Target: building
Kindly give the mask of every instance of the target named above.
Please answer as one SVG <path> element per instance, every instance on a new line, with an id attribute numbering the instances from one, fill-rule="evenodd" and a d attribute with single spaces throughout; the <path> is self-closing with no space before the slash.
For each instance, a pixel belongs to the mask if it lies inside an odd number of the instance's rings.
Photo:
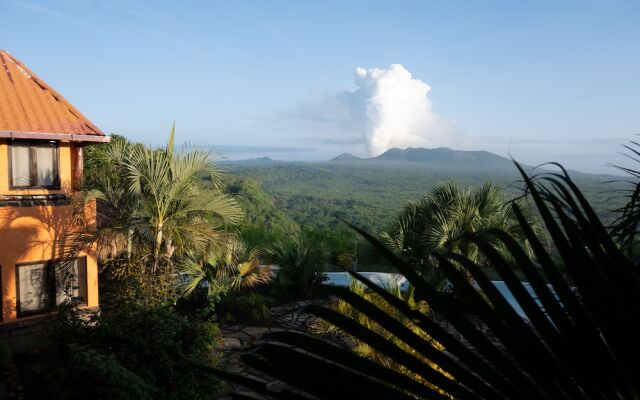
<path id="1" fill-rule="evenodd" d="M 82 307 L 98 306 L 98 273 L 95 247 L 82 241 L 95 226 L 95 203 L 76 207 L 82 182 L 83 160 L 83 146 L 109 141 L 109 138 L 59 94 L 9 53 L 0 49 L 0 286 L 2 302 L 0 308 L 0 328 L 16 322 L 35 320 L 38 316 L 49 315 L 61 302 L 70 301 Z"/>

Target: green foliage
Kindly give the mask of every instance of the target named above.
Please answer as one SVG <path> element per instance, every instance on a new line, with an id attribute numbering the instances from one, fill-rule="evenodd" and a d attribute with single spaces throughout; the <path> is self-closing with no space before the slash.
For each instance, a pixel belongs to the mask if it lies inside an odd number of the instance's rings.
<path id="1" fill-rule="evenodd" d="M 356 273 L 351 274 L 446 349 L 436 346 L 390 316 L 388 311 L 363 296 L 347 290 L 334 290 L 337 296 L 408 346 L 411 351 L 401 349 L 384 336 L 338 311 L 312 305 L 305 310 L 346 332 L 418 376 L 417 380 L 320 339 L 293 332 L 275 332 L 265 336 L 261 344 L 243 355 L 243 361 L 263 373 L 275 376 L 298 390 L 296 398 L 349 398 L 440 399 L 448 397 L 470 399 L 640 399 L 640 382 L 637 378 L 637 361 L 640 357 L 640 310 L 640 271 L 617 245 L 583 194 L 565 172 L 530 177 L 520 169 L 530 197 L 535 204 L 555 249 L 564 262 L 563 269 L 556 263 L 517 204 L 512 206 L 523 233 L 530 244 L 534 255 L 528 255 L 520 240 L 497 228 L 464 234 L 458 239 L 472 242 L 485 260 L 493 266 L 526 314 L 526 320 L 519 316 L 489 279 L 481 265 L 461 254 L 444 250 L 433 253 L 439 266 L 477 316 L 474 320 L 416 272 L 413 267 L 364 230 L 355 228 L 410 281 L 420 299 L 424 299 L 439 318 L 423 313 Z M 275 392 L 262 381 L 240 379 L 236 376 L 226 375 L 228 379 L 246 386 L 268 398 L 291 398 L 291 390 Z M 535 293 L 530 293 L 513 271 L 513 259 Z M 501 241 L 507 250 L 506 255 L 496 251 L 493 240 Z M 468 279 L 468 273 L 482 291 L 482 296 Z M 452 329 L 444 329 L 443 321 Z"/>
<path id="2" fill-rule="evenodd" d="M 614 210 L 616 217 L 611 230 L 612 234 L 621 245 L 632 256 L 637 257 L 640 245 L 636 239 L 637 233 L 640 226 L 640 171 L 630 168 L 618 166 L 617 168 L 628 176 L 628 179 L 618 181 L 625 187 L 618 192 L 618 199 L 623 198 L 625 201 L 624 205 L 619 207 Z M 629 145 L 623 145 L 629 152 L 628 156 L 635 161 L 640 161 L 635 157 L 640 157 L 640 143 L 632 141 Z"/>
<path id="3" fill-rule="evenodd" d="M 324 279 L 324 273 L 329 256 L 321 238 L 308 235 L 296 236 L 278 241 L 265 251 L 266 255 L 266 260 L 275 265 L 278 271 L 275 281 L 275 296 L 280 299 L 292 299 L 307 298 L 315 294 Z"/>
<path id="4" fill-rule="evenodd" d="M 174 129 L 165 148 L 153 149 L 137 144 L 130 143 L 124 138 L 116 137 L 113 142 L 87 153 L 86 200 L 97 199 L 99 228 L 96 239 L 101 257 L 116 260 L 109 265 L 115 269 L 125 269 L 113 273 L 135 278 L 142 290 L 154 287 L 154 282 L 146 284 L 149 279 L 153 280 L 161 274 L 165 285 L 174 274 L 173 261 L 189 254 L 204 254 L 209 248 L 225 243 L 227 228 L 241 220 L 242 212 L 236 201 L 224 192 L 219 171 L 213 162 L 211 152 L 187 147 L 174 149 Z"/>
<path id="5" fill-rule="evenodd" d="M 326 250 L 332 264 L 338 264 L 338 258 L 341 254 L 350 253 L 356 254 L 358 252 L 359 240 L 358 236 L 350 229 L 344 225 L 333 228 L 310 227 L 308 226 L 304 228 L 304 234 L 311 240 L 322 243 Z"/>
<path id="6" fill-rule="evenodd" d="M 252 247 L 265 247 L 282 238 L 294 234 L 300 234 L 300 227 L 286 214 L 274 205 L 273 200 L 254 180 L 231 175 L 225 175 L 224 180 L 228 193 L 234 196 L 245 213 L 245 219 L 239 228 L 242 239 Z"/>
<path id="7" fill-rule="evenodd" d="M 267 296 L 254 292 L 248 292 L 244 293 L 233 293 L 225 297 L 222 301 L 215 309 L 221 317 L 226 320 L 235 323 L 254 325 L 259 325 L 264 323 L 271 317 L 270 306 L 274 305 L 274 300 Z"/>
<path id="8" fill-rule="evenodd" d="M 357 261 L 357 257 L 353 254 L 347 253 L 341 253 L 337 258 L 337 262 L 342 268 L 347 269 L 351 269 Z"/>
<path id="9" fill-rule="evenodd" d="M 40 363 L 33 367 L 31 387 L 36 398 L 67 399 L 87 398 L 96 399 L 198 399 L 211 398 L 221 387 L 220 382 L 209 374 L 190 367 L 189 362 L 213 367 L 216 362 L 215 347 L 218 340 L 218 327 L 213 323 L 187 319 L 164 307 L 147 309 L 129 302 L 107 310 L 87 320 L 81 319 L 69 309 L 61 311 L 57 325 L 47 335 L 48 342 Z"/>
<path id="10" fill-rule="evenodd" d="M 273 199 L 276 206 L 291 216 L 295 222 L 304 227 L 341 227 L 340 217 L 371 232 L 380 232 L 387 229 L 393 222 L 394 210 L 399 210 L 407 202 L 421 198 L 439 183 L 452 181 L 464 187 L 478 187 L 488 181 L 502 189 L 506 200 L 521 195 L 521 185 L 513 185 L 520 177 L 515 170 L 482 168 L 464 169 L 451 164 L 446 165 L 424 166 L 419 164 L 334 163 L 271 162 L 260 165 L 237 162 L 228 165 L 233 174 L 249 178 L 258 182 Z M 611 211 L 624 203 L 619 199 L 610 200 L 610 195 L 602 190 L 625 189 L 624 183 L 613 183 L 603 187 L 602 183 L 617 179 L 611 176 L 574 173 L 574 179 L 589 199 L 600 217 L 606 222 L 612 222 L 616 215 Z"/>
<path id="11" fill-rule="evenodd" d="M 238 293 L 241 289 L 252 288 L 271 281 L 271 268 L 261 266 L 261 253 L 256 249 L 250 249 L 240 240 L 232 238 L 221 246 L 212 248 L 202 256 L 189 255 L 180 261 L 178 268 L 181 278 L 180 290 L 183 297 L 190 297 L 199 289 L 205 288 L 209 306 L 212 307 L 230 290 Z"/>
<path id="12" fill-rule="evenodd" d="M 460 254 L 479 264 L 487 265 L 486 261 L 476 245 L 471 242 L 459 239 L 464 233 L 479 232 L 485 229 L 499 229 L 522 241 L 530 254 L 530 250 L 519 224 L 511 202 L 504 203 L 497 187 L 488 183 L 477 189 L 463 189 L 454 183 L 448 182 L 436 186 L 428 195 L 416 202 L 409 202 L 398 215 L 390 231 L 381 233 L 381 241 L 397 255 L 415 268 L 434 285 L 439 286 L 444 279 L 443 273 L 437 269 L 435 260 L 430 257 L 435 251 L 444 250 Z M 521 203 L 520 210 L 527 213 L 529 222 L 537 232 L 537 227 L 531 211 Z M 494 239 L 493 243 L 497 251 L 506 251 L 499 241 Z"/>
<path id="13" fill-rule="evenodd" d="M 168 306 L 174 303 L 179 294 L 176 285 L 175 275 L 168 273 L 150 274 L 151 257 L 138 257 L 130 259 L 122 256 L 105 260 L 102 265 L 103 270 L 100 277 L 100 285 L 101 307 L 106 308 L 114 304 L 133 302 L 142 307 L 149 307 Z"/>

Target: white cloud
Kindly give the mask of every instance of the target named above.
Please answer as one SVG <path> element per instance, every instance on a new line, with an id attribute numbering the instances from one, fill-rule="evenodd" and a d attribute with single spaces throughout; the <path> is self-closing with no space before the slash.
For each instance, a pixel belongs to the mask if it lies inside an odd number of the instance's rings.
<path id="1" fill-rule="evenodd" d="M 454 124 L 438 115 L 432 111 L 432 104 L 428 97 L 431 88 L 427 83 L 412 77 L 411 73 L 400 64 L 393 64 L 387 69 L 374 68 L 370 69 L 357 68 L 355 72 L 356 89 L 327 96 L 320 102 L 308 103 L 298 109 L 296 116 L 316 125 L 324 125 L 322 130 L 325 134 L 333 128 L 341 135 L 352 137 L 356 131 L 360 134 L 369 154 L 374 156 L 394 147 L 434 147 L 451 145 L 454 139 Z"/>

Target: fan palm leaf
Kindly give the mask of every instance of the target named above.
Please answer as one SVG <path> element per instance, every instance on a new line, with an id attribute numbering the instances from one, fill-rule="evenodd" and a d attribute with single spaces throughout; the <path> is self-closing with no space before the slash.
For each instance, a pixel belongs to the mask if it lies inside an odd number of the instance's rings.
<path id="1" fill-rule="evenodd" d="M 200 285 L 206 283 L 209 298 L 216 299 L 227 290 L 238 291 L 245 288 L 250 288 L 267 283 L 272 279 L 271 267 L 261 265 L 261 252 L 256 249 L 248 248 L 245 243 L 234 237 L 229 237 L 222 245 L 210 248 L 203 256 L 199 253 L 192 253 L 179 264 L 178 269 L 182 276 L 181 293 L 183 297 L 191 296 Z"/>
<path id="2" fill-rule="evenodd" d="M 473 308 L 477 319 L 472 319 L 441 293 L 409 263 L 370 234 L 355 227 L 413 286 L 417 294 L 429 304 L 433 314 L 418 311 L 405 301 L 387 292 L 356 272 L 349 273 L 400 313 L 445 348 L 439 355 L 411 331 L 411 325 L 401 324 L 376 302 L 347 290 L 334 290 L 339 298 L 403 342 L 407 346 L 436 364 L 415 357 L 358 320 L 326 307 L 308 306 L 306 310 L 364 342 L 389 360 L 405 367 L 411 382 L 399 378 L 398 371 L 381 364 L 367 367 L 365 358 L 355 359 L 353 351 L 296 333 L 274 333 L 242 356 L 248 365 L 297 389 L 298 398 L 335 398 L 345 394 L 361 398 L 379 398 L 383 392 L 389 397 L 484 399 L 640 399 L 639 360 L 640 351 L 640 271 L 618 246 L 580 191 L 564 170 L 530 177 L 519 166 L 529 198 L 534 202 L 555 250 L 562 259 L 562 267 L 553 259 L 540 236 L 519 205 L 514 203 L 511 209 L 530 248 L 531 254 L 518 236 L 496 227 L 466 233 L 453 240 L 468 242 L 477 248 L 479 258 L 473 259 L 457 251 L 457 245 L 432 252 L 437 265 Z M 515 311 L 510 302 L 488 278 L 482 267 L 485 263 L 492 265 L 524 312 L 525 319 Z M 269 398 L 287 398 L 288 394 L 272 391 L 267 385 L 260 394 Z M 513 262 L 528 279 L 529 291 L 515 274 Z M 347 391 L 326 384 L 327 377 L 348 387 Z M 470 274 L 478 287 L 471 284 L 466 275 Z M 317 371 L 328 374 L 319 381 Z M 445 329 L 441 321 L 446 321 L 450 329 Z"/>
<path id="3" fill-rule="evenodd" d="M 178 149 L 174 147 L 175 131 L 174 125 L 167 146 L 163 149 L 151 149 L 141 145 L 131 144 L 121 138 L 89 157 L 88 164 L 101 169 L 100 173 L 91 173 L 86 194 L 87 199 L 97 199 L 99 203 L 98 211 L 102 229 L 96 234 L 111 238 L 121 237 L 120 243 L 127 243 L 128 249 L 134 246 L 141 252 L 150 251 L 153 256 L 153 271 L 157 270 L 160 262 L 169 262 L 175 252 L 183 254 L 203 251 L 226 240 L 224 232 L 228 226 L 236 225 L 242 218 L 242 211 L 236 201 L 221 190 L 219 172 L 212 159 L 210 152 L 185 146 Z"/>

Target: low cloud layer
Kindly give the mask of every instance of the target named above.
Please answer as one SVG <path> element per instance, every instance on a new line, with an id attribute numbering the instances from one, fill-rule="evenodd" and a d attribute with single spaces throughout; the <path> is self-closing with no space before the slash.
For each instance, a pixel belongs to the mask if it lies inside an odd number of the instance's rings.
<path id="1" fill-rule="evenodd" d="M 409 71 L 399 64 L 393 64 L 387 69 L 374 68 L 370 69 L 357 68 L 355 72 L 356 89 L 327 96 L 320 102 L 309 103 L 299 108 L 296 116 L 312 123 L 328 125 L 323 131 L 336 130 L 340 134 L 352 138 L 354 133 L 359 133 L 369 155 L 374 156 L 394 147 L 434 147 L 451 145 L 455 124 L 442 118 L 432 111 L 432 104 L 428 97 L 431 87 L 426 83 L 413 77 Z M 336 141 L 335 135 L 331 140 Z"/>

